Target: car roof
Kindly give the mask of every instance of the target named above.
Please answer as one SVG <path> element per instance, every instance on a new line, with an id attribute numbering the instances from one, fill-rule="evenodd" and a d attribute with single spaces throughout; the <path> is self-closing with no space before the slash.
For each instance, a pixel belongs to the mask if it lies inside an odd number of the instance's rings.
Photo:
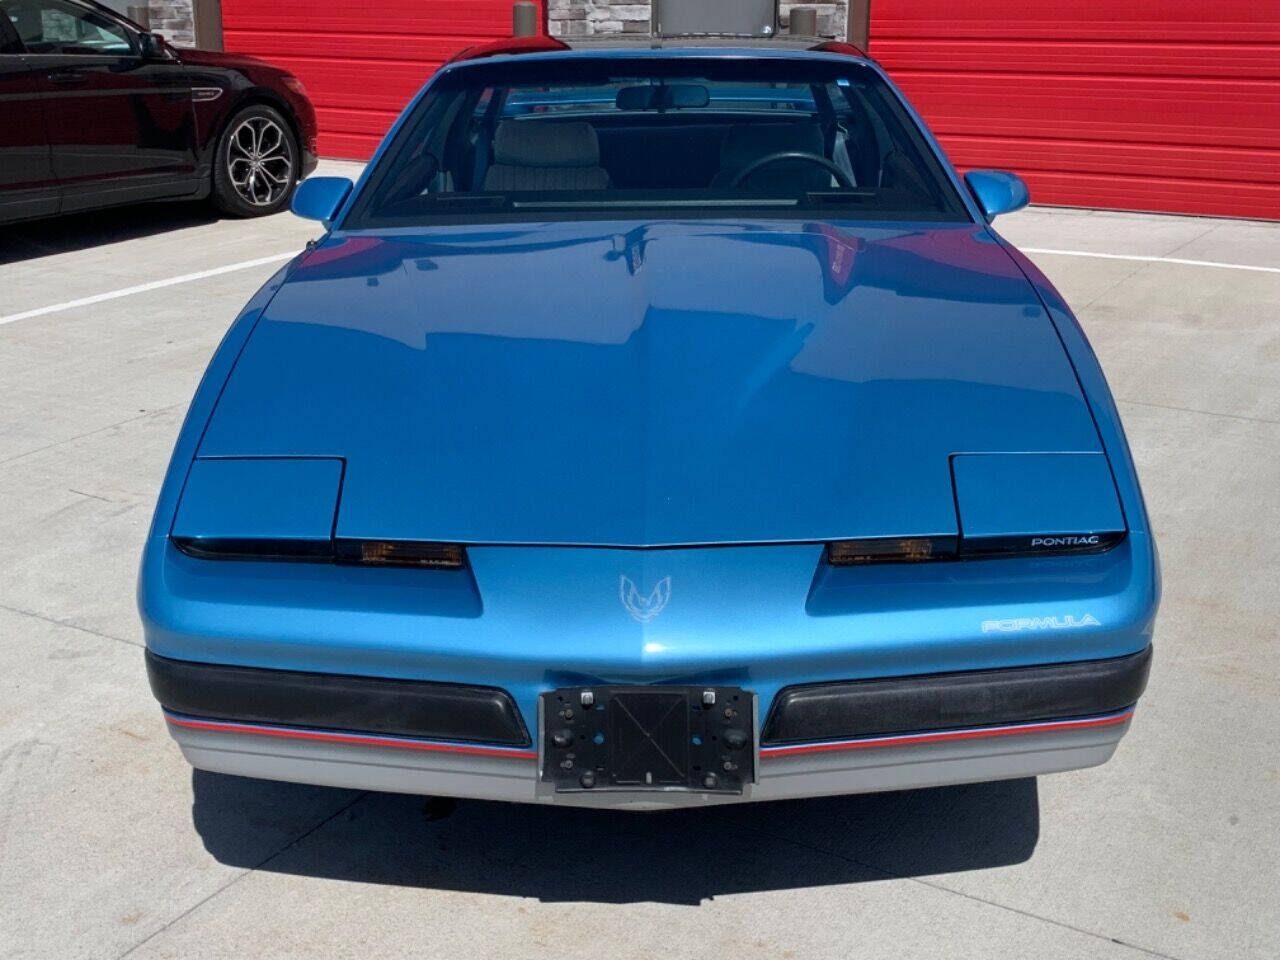
<path id="1" fill-rule="evenodd" d="M 601 34 L 588 36 L 556 38 L 570 48 L 577 50 L 621 50 L 703 48 L 718 49 L 728 48 L 754 50 L 795 51 L 809 50 L 835 43 L 828 38 L 782 34 L 766 37 L 751 35 L 715 34 L 681 35 L 675 36 L 640 33 L 636 34 Z"/>
<path id="2" fill-rule="evenodd" d="M 446 65 L 495 57 L 529 56 L 574 58 L 585 55 L 662 57 L 665 53 L 678 56 L 705 54 L 716 56 L 787 56 L 825 54 L 871 61 L 865 53 L 851 44 L 818 37 L 799 37 L 791 35 L 768 37 L 725 35 L 665 36 L 645 34 L 613 34 L 599 36 L 562 38 L 542 35 L 506 38 L 465 48 L 453 56 Z"/>

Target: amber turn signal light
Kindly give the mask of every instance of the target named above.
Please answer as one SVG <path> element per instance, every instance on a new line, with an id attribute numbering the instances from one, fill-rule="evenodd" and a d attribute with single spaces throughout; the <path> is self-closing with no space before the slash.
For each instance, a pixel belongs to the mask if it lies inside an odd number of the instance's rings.
<path id="1" fill-rule="evenodd" d="M 464 550 L 461 545 L 445 543 L 406 541 L 363 540 L 359 541 L 337 541 L 337 552 L 339 559 L 367 564 L 422 567 L 436 569 L 460 569 L 464 563 Z"/>
<path id="2" fill-rule="evenodd" d="M 828 561 L 834 565 L 854 565 L 875 563 L 914 562 L 954 558 L 956 554 L 956 543 L 954 538 L 940 537 L 913 537 L 909 538 L 883 538 L 835 541 L 828 545 Z"/>

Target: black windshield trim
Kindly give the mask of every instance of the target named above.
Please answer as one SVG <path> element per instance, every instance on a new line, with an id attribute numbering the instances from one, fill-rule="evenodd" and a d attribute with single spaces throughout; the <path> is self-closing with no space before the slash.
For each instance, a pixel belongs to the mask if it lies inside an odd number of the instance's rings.
<path id="1" fill-rule="evenodd" d="M 517 224 L 542 224 L 562 222 L 617 222 L 676 223 L 696 221 L 774 221 L 795 223 L 814 222 L 837 224 L 861 223 L 903 226 L 922 224 L 945 226 L 971 226 L 975 223 L 968 215 L 888 209 L 867 210 L 854 205 L 843 206 L 826 204 L 819 207 L 773 206 L 728 208 L 707 206 L 671 208 L 641 207 L 621 209 L 615 206 L 566 210 L 559 216 L 555 210 L 483 210 L 465 213 L 453 210 L 429 217 L 374 217 L 358 224 L 341 226 L 342 233 L 424 231 L 437 227 L 475 226 Z"/>

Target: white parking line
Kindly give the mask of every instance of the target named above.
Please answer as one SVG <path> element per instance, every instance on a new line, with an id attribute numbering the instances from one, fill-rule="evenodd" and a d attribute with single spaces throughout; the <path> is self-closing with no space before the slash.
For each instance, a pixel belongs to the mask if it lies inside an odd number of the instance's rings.
<path id="1" fill-rule="evenodd" d="M 1240 264 L 1169 257 L 1129 255 L 1030 247 L 1019 247 L 1025 254 L 1042 254 L 1129 261 L 1161 263 L 1259 272 L 1280 274 L 1280 267 Z"/>
<path id="2" fill-rule="evenodd" d="M 287 260 L 296 255 L 296 251 L 239 262 L 198 272 L 177 276 L 68 301 L 0 317 L 0 325 L 34 317 L 50 314 L 175 285 Z"/>
<path id="3" fill-rule="evenodd" d="M 46 315 L 140 293 L 285 260 L 296 255 L 296 251 L 244 261 L 193 273 L 177 276 L 0 317 L 0 325 L 38 316 Z M 1264 266 L 1168 257 L 1117 254 L 1032 247 L 1019 247 L 1024 253 L 1143 262 L 1160 263 L 1280 274 L 1280 267 Z"/>

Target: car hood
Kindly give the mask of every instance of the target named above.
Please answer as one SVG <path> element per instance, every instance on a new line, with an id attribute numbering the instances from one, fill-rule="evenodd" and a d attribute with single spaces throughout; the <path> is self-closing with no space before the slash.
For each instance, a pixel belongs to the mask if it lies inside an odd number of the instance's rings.
<path id="1" fill-rule="evenodd" d="M 241 69 L 252 68 L 269 70 L 278 73 L 284 73 L 285 71 L 269 62 L 247 54 L 182 47 L 175 50 L 184 65 Z"/>
<path id="2" fill-rule="evenodd" d="M 200 446 L 200 457 L 340 457 L 345 463 L 335 530 L 339 536 L 515 544 L 663 545 L 811 541 L 846 537 L 956 534 L 951 457 L 960 452 L 1100 450 L 1098 435 L 1056 332 L 1028 282 L 998 243 L 981 226 L 707 221 L 684 223 L 570 223 L 332 235 L 300 259 L 256 326 L 230 377 Z"/>

